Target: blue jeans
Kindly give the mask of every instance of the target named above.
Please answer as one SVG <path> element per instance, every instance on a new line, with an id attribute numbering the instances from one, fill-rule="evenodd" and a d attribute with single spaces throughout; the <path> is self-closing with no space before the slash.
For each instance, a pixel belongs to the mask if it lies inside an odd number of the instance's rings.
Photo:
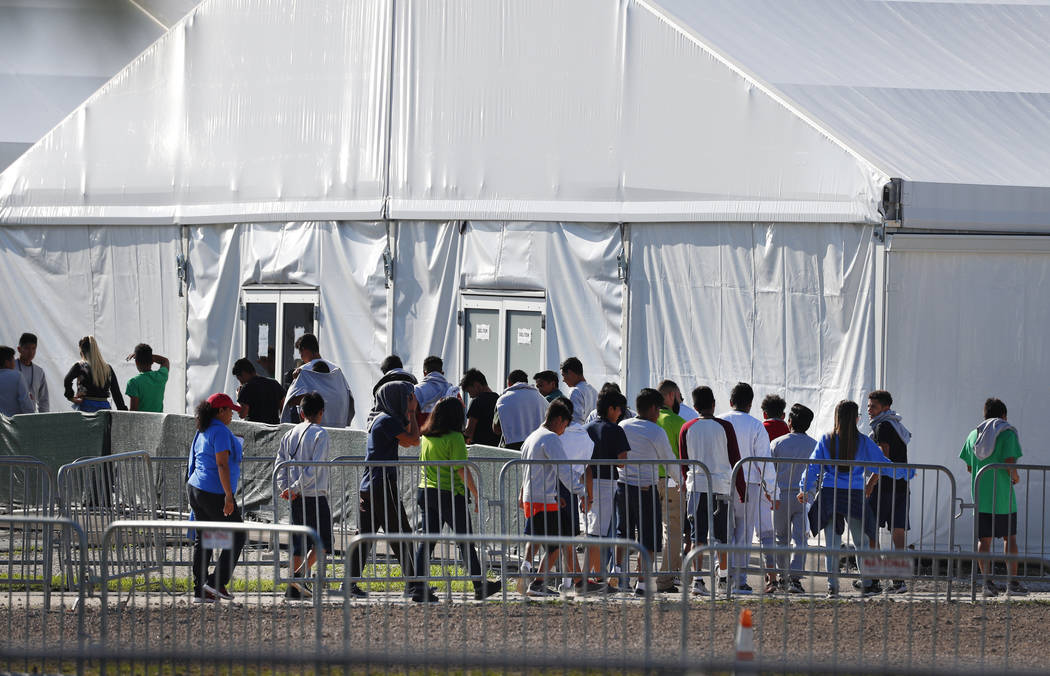
<path id="1" fill-rule="evenodd" d="M 79 404 L 74 404 L 74 410 L 86 413 L 95 412 L 101 410 L 107 410 L 111 409 L 111 404 L 107 401 L 85 400 Z"/>
<path id="2" fill-rule="evenodd" d="M 841 537 L 837 532 L 835 526 L 835 518 L 831 517 L 822 529 L 825 535 L 825 545 L 828 551 L 826 558 L 826 563 L 829 579 L 828 585 L 830 590 L 838 591 L 838 581 L 839 561 L 841 557 Z M 854 518 L 846 518 L 846 522 L 856 547 L 858 568 L 860 568 L 860 551 L 866 542 L 861 521 Z M 866 586 L 871 584 L 872 580 L 868 578 L 862 578 L 862 583 Z"/>

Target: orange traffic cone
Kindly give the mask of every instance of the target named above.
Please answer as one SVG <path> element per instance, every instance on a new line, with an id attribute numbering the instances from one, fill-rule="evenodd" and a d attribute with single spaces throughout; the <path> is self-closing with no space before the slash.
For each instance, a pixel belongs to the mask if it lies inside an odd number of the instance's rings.
<path id="1" fill-rule="evenodd" d="M 755 657 L 754 652 L 754 632 L 752 622 L 752 612 L 748 609 L 743 609 L 740 615 L 739 624 L 736 639 L 736 661 L 753 661 Z"/>

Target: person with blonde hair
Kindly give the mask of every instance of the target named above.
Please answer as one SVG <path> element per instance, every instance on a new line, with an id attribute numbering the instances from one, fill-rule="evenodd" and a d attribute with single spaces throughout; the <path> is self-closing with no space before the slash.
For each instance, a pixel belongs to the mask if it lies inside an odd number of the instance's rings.
<path id="1" fill-rule="evenodd" d="M 94 336 L 85 336 L 79 342 L 81 360 L 74 364 L 64 378 L 64 393 L 66 398 L 73 403 L 74 409 L 83 412 L 92 412 L 111 408 L 109 401 L 111 396 L 117 410 L 127 410 L 116 376 L 111 366 L 103 359 Z M 73 382 L 77 381 L 77 390 L 73 389 Z"/>

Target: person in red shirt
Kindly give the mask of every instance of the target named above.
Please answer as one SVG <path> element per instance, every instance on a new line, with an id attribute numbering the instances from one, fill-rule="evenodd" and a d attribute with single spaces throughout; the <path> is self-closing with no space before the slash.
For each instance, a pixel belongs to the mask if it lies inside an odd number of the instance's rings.
<path id="1" fill-rule="evenodd" d="M 785 418 L 786 402 L 780 395 L 772 394 L 765 397 L 761 404 L 761 409 L 763 413 L 763 424 L 769 437 L 770 442 L 782 436 L 789 434 L 790 430 L 784 419 Z"/>

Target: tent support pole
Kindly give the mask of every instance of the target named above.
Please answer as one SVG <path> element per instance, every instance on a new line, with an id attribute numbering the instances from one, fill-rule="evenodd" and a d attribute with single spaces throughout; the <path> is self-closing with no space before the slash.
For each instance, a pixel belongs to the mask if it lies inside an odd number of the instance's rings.
<path id="1" fill-rule="evenodd" d="M 185 414 L 188 410 L 188 339 L 188 301 L 189 297 L 188 280 L 188 275 L 184 275 L 179 287 L 186 286 L 185 292 L 180 293 L 180 306 L 182 338 L 181 342 L 182 360 L 180 373 L 182 400 L 181 405 Z M 186 226 L 179 224 L 179 230 L 180 248 L 183 264 L 188 266 L 189 234 Z"/>
<path id="2" fill-rule="evenodd" d="M 629 280 L 630 268 L 629 264 L 630 258 L 630 224 L 620 223 L 619 225 L 621 240 L 621 256 L 618 262 L 618 274 L 623 284 L 622 294 L 620 327 L 621 339 L 620 362 L 619 367 L 620 377 L 624 387 L 633 392 L 630 386 L 627 373 L 629 342 L 630 318 L 630 285 Z"/>

